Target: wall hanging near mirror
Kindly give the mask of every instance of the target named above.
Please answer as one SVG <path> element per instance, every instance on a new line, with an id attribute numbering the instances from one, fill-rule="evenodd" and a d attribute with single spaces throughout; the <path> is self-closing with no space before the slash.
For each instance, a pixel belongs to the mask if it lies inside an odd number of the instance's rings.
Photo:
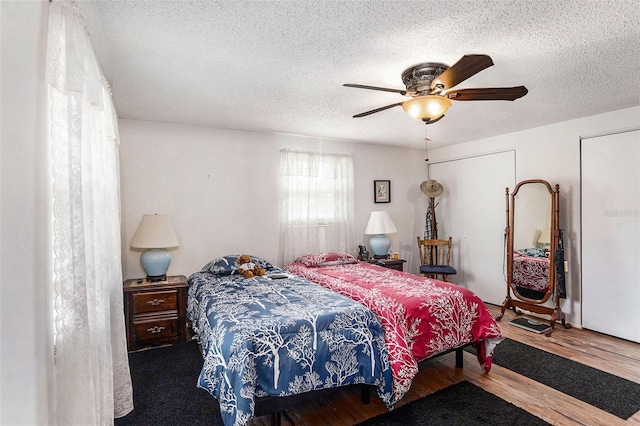
<path id="1" fill-rule="evenodd" d="M 545 333 L 549 337 L 554 330 L 556 321 L 560 321 L 565 328 L 570 328 L 560 307 L 560 299 L 566 297 L 564 285 L 564 244 L 562 240 L 562 231 L 559 227 L 559 185 L 555 185 L 555 190 L 546 180 L 533 179 L 519 182 L 511 194 L 506 187 L 506 229 L 507 296 L 501 306 L 501 314 L 495 319 L 499 321 L 503 316 L 506 309 L 510 308 L 519 314 L 516 308 L 550 316 L 549 330 Z M 556 303 L 553 307 L 545 305 L 549 299 Z"/>

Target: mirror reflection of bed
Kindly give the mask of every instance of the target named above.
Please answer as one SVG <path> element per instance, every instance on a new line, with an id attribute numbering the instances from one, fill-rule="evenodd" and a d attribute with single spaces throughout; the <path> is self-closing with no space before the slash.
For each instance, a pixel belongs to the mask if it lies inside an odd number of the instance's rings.
<path id="1" fill-rule="evenodd" d="M 506 203 L 506 229 L 507 295 L 501 306 L 501 313 L 496 319 L 501 319 L 506 309 L 512 309 L 519 314 L 518 308 L 537 314 L 550 315 L 549 328 L 545 333 L 549 337 L 553 331 L 556 321 L 560 320 L 565 328 L 571 327 L 565 321 L 565 317 L 560 307 L 560 298 L 558 294 L 555 256 L 561 232 L 559 228 L 559 184 L 554 188 L 546 181 L 538 179 L 520 181 L 509 195 L 509 187 L 505 190 Z M 556 304 L 552 307 L 546 305 L 550 299 Z"/>
<path id="2" fill-rule="evenodd" d="M 542 300 L 550 290 L 550 265 L 549 252 L 545 252 L 540 249 L 533 250 L 529 249 L 514 250 L 513 257 L 513 282 L 516 288 L 518 294 L 529 299 L 538 300 Z"/>

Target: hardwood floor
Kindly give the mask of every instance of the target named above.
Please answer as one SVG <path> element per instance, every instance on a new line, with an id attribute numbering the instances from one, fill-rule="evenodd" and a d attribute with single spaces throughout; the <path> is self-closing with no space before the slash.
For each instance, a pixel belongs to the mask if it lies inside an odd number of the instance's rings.
<path id="1" fill-rule="evenodd" d="M 464 352 L 464 369 L 456 369 L 453 352 L 428 362 L 415 379 L 409 392 L 397 406 L 420 398 L 455 383 L 466 380 L 520 407 L 554 425 L 640 425 L 640 411 L 626 421 L 567 395 L 494 364 L 489 374 L 484 374 L 474 355 Z M 551 352 L 635 382 L 640 383 L 640 344 L 581 329 L 565 329 L 559 324 L 550 338 L 507 324 L 516 314 L 508 310 L 499 324 L 505 337 Z M 367 405 L 360 404 L 360 395 L 357 389 L 338 391 L 330 397 L 317 399 L 300 407 L 288 410 L 281 423 L 286 426 L 323 425 L 348 426 L 388 411 L 372 391 L 371 403 Z M 270 417 L 263 416 L 251 420 L 249 424 L 255 426 L 270 426 Z M 500 311 L 498 306 L 487 305 L 494 316 Z"/>

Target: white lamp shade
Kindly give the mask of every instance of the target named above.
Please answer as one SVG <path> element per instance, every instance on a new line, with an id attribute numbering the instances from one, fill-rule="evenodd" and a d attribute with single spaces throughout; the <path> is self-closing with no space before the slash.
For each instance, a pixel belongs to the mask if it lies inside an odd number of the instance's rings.
<path id="1" fill-rule="evenodd" d="M 365 235 L 374 235 L 394 233 L 398 231 L 397 230 L 390 217 L 387 211 L 373 211 L 371 214 L 365 230 Z"/>
<path id="2" fill-rule="evenodd" d="M 148 214 L 144 214 L 130 243 L 130 248 L 142 249 L 175 248 L 179 246 L 178 239 L 172 226 L 168 215 Z"/>
<path id="3" fill-rule="evenodd" d="M 541 233 L 538 239 L 538 243 L 541 244 L 550 244 L 551 242 L 551 232 L 550 228 L 545 228 Z"/>

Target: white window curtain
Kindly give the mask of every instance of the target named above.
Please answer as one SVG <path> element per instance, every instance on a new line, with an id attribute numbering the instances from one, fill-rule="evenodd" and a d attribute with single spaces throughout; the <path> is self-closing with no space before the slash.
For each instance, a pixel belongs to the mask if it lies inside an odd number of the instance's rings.
<path id="1" fill-rule="evenodd" d="M 54 324 L 54 350 L 53 398 L 55 425 L 106 425 L 133 410 L 133 396 L 126 345 L 123 309 L 120 230 L 118 143 L 117 121 L 107 82 L 102 74 L 75 2 L 58 0 L 50 4 L 46 69 L 49 88 L 49 133 L 52 180 L 52 217 Z"/>
<path id="2" fill-rule="evenodd" d="M 347 155 L 314 153 L 283 150 L 281 154 L 281 187 L 280 254 L 279 263 L 285 264 L 304 254 L 329 251 L 340 251 L 351 253 L 355 250 L 354 181 L 353 162 L 351 157 Z"/>

